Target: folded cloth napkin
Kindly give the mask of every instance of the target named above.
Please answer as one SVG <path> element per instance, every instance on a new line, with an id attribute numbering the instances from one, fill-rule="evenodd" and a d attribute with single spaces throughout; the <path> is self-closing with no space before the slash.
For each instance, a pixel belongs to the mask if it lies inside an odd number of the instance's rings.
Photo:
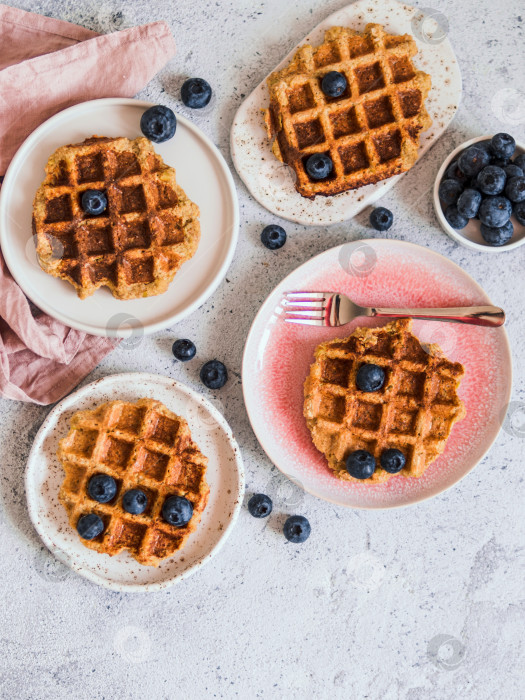
<path id="1" fill-rule="evenodd" d="M 156 74 L 175 53 L 175 44 L 169 28 L 164 22 L 158 22 L 106 35 L 100 35 L 79 26 L 0 5 L 0 177 L 4 174 L 12 157 L 25 138 L 44 120 L 67 107 L 86 100 L 111 96 L 133 96 Z M 16 400 L 47 404 L 57 401 L 79 383 L 118 342 L 114 339 L 95 337 L 70 328 L 44 314 L 33 314 L 29 302 L 10 274 L 0 253 L 0 396 Z"/>

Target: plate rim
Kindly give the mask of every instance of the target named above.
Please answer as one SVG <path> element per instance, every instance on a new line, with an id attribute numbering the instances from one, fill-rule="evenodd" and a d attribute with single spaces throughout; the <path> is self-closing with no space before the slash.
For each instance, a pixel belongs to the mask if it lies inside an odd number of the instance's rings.
<path id="1" fill-rule="evenodd" d="M 290 215 L 270 209 L 262 198 L 258 196 L 245 180 L 237 166 L 236 146 L 234 139 L 234 131 L 238 121 L 239 114 L 254 92 L 264 85 L 270 74 L 269 72 L 253 89 L 248 96 L 241 103 L 235 112 L 230 130 L 230 152 L 232 161 L 239 178 L 251 196 L 262 206 L 273 215 L 288 221 L 307 226 L 323 225 L 327 226 L 339 224 L 352 219 L 368 206 L 372 205 L 384 194 L 394 187 L 399 179 L 410 171 L 398 174 L 374 184 L 375 190 L 365 202 L 361 202 L 355 212 L 349 216 L 320 223 L 316 221 L 312 222 L 307 216 Z M 313 27 L 309 31 L 283 58 L 270 72 L 278 71 L 309 38 L 311 34 L 319 29 L 326 23 L 330 22 L 334 16 L 349 10 L 350 8 L 355 9 L 361 4 L 365 5 L 369 0 L 357 0 L 332 12 Z M 463 80 L 458 59 L 450 41 L 447 36 L 441 44 L 446 44 L 455 62 L 457 77 L 459 83 L 456 106 L 449 120 L 436 137 L 428 146 L 424 153 L 418 153 L 418 159 L 412 168 L 418 163 L 443 135 L 457 114 L 463 95 Z M 424 8 L 413 5 L 409 5 L 399 0 L 388 0 L 396 5 L 417 12 L 422 12 Z"/>
<path id="2" fill-rule="evenodd" d="M 46 416 L 35 436 L 27 458 L 24 474 L 24 483 L 28 513 L 31 523 L 39 538 L 50 552 L 62 563 L 84 578 L 107 589 L 122 592 L 152 592 L 164 590 L 195 573 L 219 552 L 233 530 L 242 507 L 245 490 L 245 472 L 240 448 L 227 421 L 217 408 L 204 396 L 181 382 L 161 374 L 146 372 L 123 372 L 104 376 L 73 391 L 56 404 Z M 69 560 L 68 553 L 51 540 L 47 530 L 39 524 L 38 511 L 39 498 L 31 499 L 30 493 L 33 488 L 30 476 L 32 462 L 36 460 L 36 454 L 49 429 L 49 425 L 66 410 L 72 408 L 70 403 L 89 395 L 94 388 L 116 380 L 121 381 L 135 381 L 138 376 L 142 380 L 169 385 L 205 407 L 218 423 L 235 457 L 235 467 L 237 475 L 237 492 L 234 496 L 235 502 L 229 521 L 222 531 L 221 536 L 213 548 L 197 560 L 193 565 L 169 579 L 160 582 L 142 583 L 119 583 L 106 579 L 88 568 L 80 566 Z"/>
<path id="3" fill-rule="evenodd" d="M 409 502 L 389 505 L 351 505 L 323 496 L 308 488 L 300 481 L 295 479 L 281 468 L 279 464 L 269 453 L 260 437 L 262 431 L 256 429 L 250 412 L 245 370 L 248 374 L 247 364 L 248 346 L 252 339 L 254 329 L 271 297 L 279 287 L 301 268 L 319 257 L 341 250 L 348 242 L 330 248 L 311 257 L 293 270 L 277 284 L 273 288 L 262 303 L 250 326 L 243 351 L 241 372 L 242 382 L 243 398 L 250 425 L 260 446 L 268 458 L 279 470 L 286 477 L 309 494 L 319 499 L 347 509 L 376 511 L 398 509 L 414 506 L 438 496 L 456 485 L 472 471 L 487 455 L 500 433 L 507 413 L 512 392 L 513 376 L 512 353 L 508 336 L 505 326 L 499 327 L 503 333 L 504 348 L 508 357 L 509 379 L 505 400 L 505 410 L 502 414 L 500 427 L 479 459 L 463 474 L 446 486 L 431 494 L 421 496 Z M 478 282 L 467 272 L 456 263 L 437 251 L 411 242 L 385 238 L 370 238 L 351 241 L 370 245 L 375 242 L 379 242 L 420 249 L 443 259 L 467 276 L 474 286 L 485 297 L 487 303 L 491 303 L 487 294 Z"/>
<path id="4" fill-rule="evenodd" d="M 240 215 L 237 191 L 232 174 L 224 157 L 217 147 L 205 133 L 185 116 L 176 112 L 177 121 L 199 138 L 214 155 L 222 173 L 229 193 L 233 217 L 231 224 L 231 237 L 222 266 L 212 280 L 194 302 L 178 313 L 169 315 L 164 320 L 142 324 L 138 328 L 112 329 L 101 328 L 85 324 L 81 320 L 68 318 L 58 310 L 48 307 L 46 300 L 29 293 L 25 288 L 23 271 L 17 269 L 16 261 L 12 258 L 6 243 L 7 235 L 8 204 L 12 178 L 18 168 L 18 161 L 33 149 L 40 137 L 49 127 L 50 123 L 58 121 L 66 115 L 85 110 L 89 105 L 114 106 L 138 106 L 146 109 L 156 104 L 148 101 L 120 97 L 106 97 L 75 104 L 51 116 L 26 137 L 14 155 L 6 171 L 0 192 L 0 246 L 7 266 L 15 281 L 29 299 L 46 313 L 69 327 L 100 337 L 126 338 L 152 334 L 174 325 L 187 317 L 205 303 L 215 292 L 225 277 L 230 266 L 238 243 Z"/>

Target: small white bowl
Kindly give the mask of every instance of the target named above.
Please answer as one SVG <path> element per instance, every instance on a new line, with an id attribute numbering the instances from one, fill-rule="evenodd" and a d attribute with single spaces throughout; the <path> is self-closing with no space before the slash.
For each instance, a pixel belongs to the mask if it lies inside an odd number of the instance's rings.
<path id="1" fill-rule="evenodd" d="M 492 246 L 486 243 L 481 236 L 479 219 L 471 219 L 464 229 L 456 230 L 446 220 L 441 205 L 438 192 L 439 186 L 449 165 L 458 157 L 460 153 L 470 146 L 478 142 L 491 140 L 492 135 L 477 137 L 465 142 L 456 148 L 445 160 L 440 168 L 435 181 L 433 193 L 434 208 L 438 219 L 445 232 L 452 238 L 461 244 L 474 250 L 486 252 L 502 252 L 511 250 L 525 244 L 525 227 L 518 223 L 514 216 L 510 217 L 515 229 L 513 235 L 508 243 L 501 246 Z M 524 153 L 525 147 L 522 143 L 516 142 L 516 155 Z"/>

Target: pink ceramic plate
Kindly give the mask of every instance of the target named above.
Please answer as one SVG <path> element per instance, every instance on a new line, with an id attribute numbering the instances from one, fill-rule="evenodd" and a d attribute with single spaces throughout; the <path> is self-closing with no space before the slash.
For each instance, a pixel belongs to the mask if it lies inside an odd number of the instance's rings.
<path id="1" fill-rule="evenodd" d="M 384 508 L 408 505 L 436 495 L 460 480 L 481 460 L 495 439 L 503 422 L 510 395 L 512 377 L 511 356 L 507 335 L 503 328 L 493 329 L 440 322 L 414 321 L 414 333 L 425 343 L 438 343 L 451 360 L 461 362 L 466 370 L 458 393 L 466 405 L 467 416 L 454 426 L 444 452 L 418 480 L 395 475 L 386 484 L 375 486 L 341 481 L 334 477 L 321 453 L 314 447 L 303 417 L 303 385 L 317 345 L 326 340 L 349 335 L 358 325 L 382 326 L 386 321 L 360 319 L 342 328 L 330 329 L 283 323 L 279 305 L 284 291 L 306 290 L 343 292 L 362 306 L 441 306 L 476 305 L 490 302 L 486 294 L 466 272 L 444 257 L 428 249 L 405 242 L 375 239 L 350 243 L 324 252 L 302 265 L 278 285 L 265 302 L 254 321 L 246 343 L 243 361 L 243 384 L 245 403 L 253 429 L 269 457 L 283 473 L 313 495 L 341 505 L 359 508 Z"/>

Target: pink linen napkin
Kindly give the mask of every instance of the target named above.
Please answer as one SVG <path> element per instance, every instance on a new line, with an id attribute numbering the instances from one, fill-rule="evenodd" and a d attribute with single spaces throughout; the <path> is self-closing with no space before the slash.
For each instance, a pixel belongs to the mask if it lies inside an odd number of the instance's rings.
<path id="1" fill-rule="evenodd" d="M 110 96 L 132 97 L 156 74 L 175 53 L 175 43 L 168 26 L 162 21 L 103 36 L 72 24 L 0 5 L 0 175 L 4 174 L 12 157 L 25 138 L 40 124 L 52 115 L 78 102 Z M 70 328 L 42 313 L 34 316 L 27 299 L 10 274 L 0 253 L 0 396 L 11 399 L 32 402 L 45 405 L 59 400 L 80 382 L 119 341 L 114 339 L 95 337 Z"/>

